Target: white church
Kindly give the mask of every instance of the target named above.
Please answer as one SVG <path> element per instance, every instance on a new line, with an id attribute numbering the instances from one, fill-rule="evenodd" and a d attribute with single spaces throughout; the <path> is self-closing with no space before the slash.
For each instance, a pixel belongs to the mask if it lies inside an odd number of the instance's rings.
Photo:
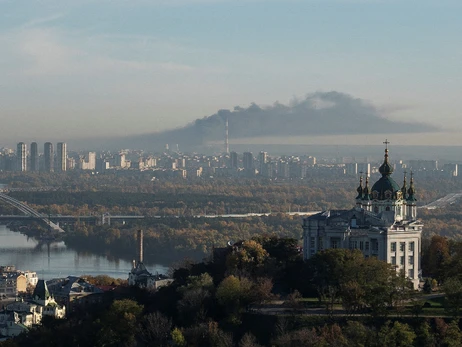
<path id="1" fill-rule="evenodd" d="M 359 249 L 367 257 L 376 257 L 396 266 L 397 271 L 403 270 L 406 275 L 412 282 L 415 289 L 419 286 L 421 246 L 421 236 L 423 225 L 417 218 L 417 210 L 414 184 L 412 174 L 408 188 L 405 175 L 401 189 L 391 176 L 393 168 L 389 162 L 388 149 L 387 145 L 383 164 L 378 168 L 382 176 L 370 189 L 367 174 L 364 187 L 361 176 L 359 185 L 357 189 L 356 206 L 350 210 L 338 210 L 324 211 L 306 218 L 303 222 L 304 238 L 304 258 L 308 259 L 321 250 L 331 248 Z"/>

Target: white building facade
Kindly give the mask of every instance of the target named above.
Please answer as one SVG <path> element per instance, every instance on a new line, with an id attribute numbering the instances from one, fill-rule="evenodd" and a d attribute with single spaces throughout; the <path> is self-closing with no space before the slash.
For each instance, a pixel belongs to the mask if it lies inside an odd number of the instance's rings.
<path id="1" fill-rule="evenodd" d="M 414 184 L 412 174 L 409 187 L 408 188 L 405 175 L 402 188 L 395 182 L 391 176 L 393 169 L 388 160 L 388 147 L 385 151 L 384 162 L 379 169 L 382 176 L 370 189 L 368 176 L 364 185 L 361 177 L 359 186 L 357 190 L 356 205 L 352 210 L 342 210 L 324 211 L 304 219 L 303 225 L 304 235 L 304 258 L 308 259 L 321 250 L 331 248 L 357 249 L 361 251 L 365 257 L 375 257 L 396 266 L 397 271 L 403 271 L 417 290 L 420 280 L 421 236 L 423 225 L 417 218 L 417 211 Z"/>

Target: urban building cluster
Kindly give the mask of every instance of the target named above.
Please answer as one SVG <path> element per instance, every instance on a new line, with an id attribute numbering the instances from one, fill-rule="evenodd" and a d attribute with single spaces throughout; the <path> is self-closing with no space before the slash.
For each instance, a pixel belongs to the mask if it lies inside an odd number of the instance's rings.
<path id="1" fill-rule="evenodd" d="M 44 316 L 50 316 L 59 319 L 65 318 L 66 314 L 66 308 L 56 302 L 52 294 L 50 293 L 44 280 L 39 280 L 35 287 L 32 295 L 28 300 L 20 299 L 6 305 L 0 313 L 0 335 L 7 337 L 13 337 L 27 331 L 32 327 L 40 324 Z"/>
<path id="2" fill-rule="evenodd" d="M 89 283 L 83 278 L 72 276 L 64 278 L 58 278 L 47 281 L 38 278 L 36 272 L 17 270 L 13 265 L 0 266 L 0 290 L 3 290 L 0 299 L 3 304 L 0 313 L 0 339 L 16 336 L 28 330 L 35 325 L 40 325 L 44 316 L 51 316 L 58 319 L 65 318 L 67 313 L 77 309 L 85 309 L 103 302 L 105 293 L 113 290 L 115 286 L 96 286 Z"/>
<path id="3" fill-rule="evenodd" d="M 251 152 L 238 153 L 233 151 L 217 155 L 188 154 L 170 150 L 167 145 L 163 153 L 148 153 L 143 151 L 126 149 L 115 153 L 109 151 L 69 152 L 66 143 L 62 142 L 58 143 L 55 151 L 52 143 L 48 142 L 43 145 L 43 152 L 39 153 L 37 142 L 31 143 L 29 151 L 25 143 L 19 142 L 16 151 L 6 148 L 0 149 L 0 171 L 26 171 L 61 172 L 71 170 L 89 170 L 100 173 L 107 170 L 152 171 L 155 179 L 191 179 L 201 177 L 250 177 L 285 180 L 294 179 L 303 179 L 309 177 L 321 177 L 356 176 L 362 173 L 368 176 L 379 172 L 380 162 L 375 162 L 367 157 L 359 161 L 353 157 L 331 158 L 318 158 L 308 155 L 298 156 L 294 155 L 271 156 L 264 150 L 255 155 Z M 458 177 L 458 163 L 440 163 L 436 160 L 398 160 L 390 163 L 398 174 L 411 171 L 418 177 Z"/>
<path id="4" fill-rule="evenodd" d="M 26 292 L 28 288 L 35 287 L 38 281 L 37 273 L 32 271 L 25 271 L 17 270 L 12 264 L 7 266 L 0 266 L 0 299 L 8 297 L 13 297 Z"/>

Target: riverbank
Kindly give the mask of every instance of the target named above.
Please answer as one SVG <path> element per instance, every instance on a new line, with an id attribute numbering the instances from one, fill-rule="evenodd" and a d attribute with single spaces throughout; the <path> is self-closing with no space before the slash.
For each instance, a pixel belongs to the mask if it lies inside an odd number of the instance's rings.
<path id="1" fill-rule="evenodd" d="M 11 231 L 4 225 L 0 225 L 0 265 L 8 265 L 12 264 L 22 270 L 27 270 L 36 271 L 39 278 L 47 280 L 52 278 L 65 277 L 71 275 L 80 276 L 85 274 L 95 276 L 104 274 L 116 278 L 127 279 L 132 266 L 132 262 L 126 259 L 117 256 L 117 254 L 94 253 L 90 250 L 77 250 L 67 246 L 64 241 L 41 241 L 18 232 Z M 157 263 L 153 261 L 146 260 L 145 264 L 150 272 L 155 273 L 166 273 L 169 267 Z"/>

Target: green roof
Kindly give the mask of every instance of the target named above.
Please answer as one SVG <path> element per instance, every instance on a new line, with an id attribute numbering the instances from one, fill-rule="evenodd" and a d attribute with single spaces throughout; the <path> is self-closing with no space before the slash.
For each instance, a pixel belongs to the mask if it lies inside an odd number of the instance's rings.
<path id="1" fill-rule="evenodd" d="M 382 200 L 392 199 L 396 199 L 396 193 L 402 189 L 399 186 L 390 175 L 384 175 L 374 184 L 371 190 L 373 199 Z M 391 196 L 389 197 L 385 194 L 387 191 L 391 193 Z"/>

